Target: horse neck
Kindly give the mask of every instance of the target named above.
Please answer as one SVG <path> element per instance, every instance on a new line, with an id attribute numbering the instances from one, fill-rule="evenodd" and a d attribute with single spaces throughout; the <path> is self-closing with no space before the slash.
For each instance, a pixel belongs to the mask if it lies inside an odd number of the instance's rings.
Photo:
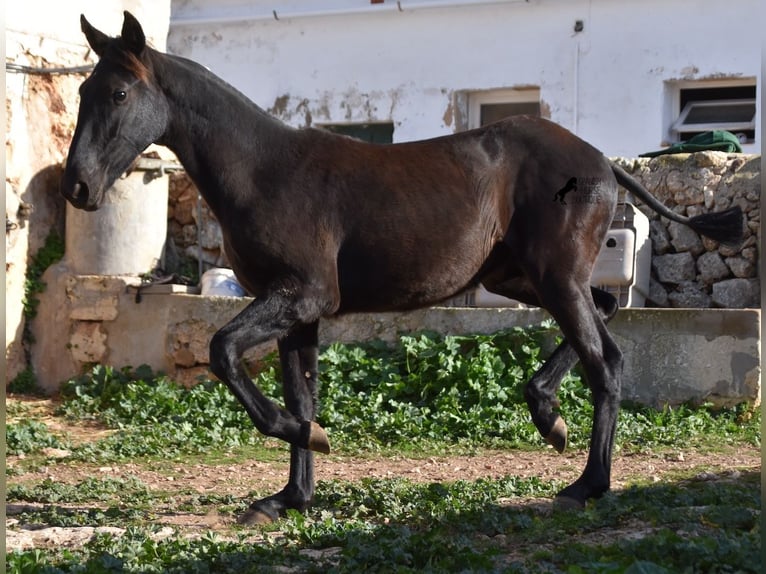
<path id="1" fill-rule="evenodd" d="M 215 213 L 221 205 L 239 193 L 237 180 L 245 171 L 250 174 L 271 171 L 278 158 L 284 158 L 282 151 L 296 131 L 276 120 L 231 86 L 194 62 L 156 52 L 160 61 L 158 81 L 170 105 L 170 118 L 168 128 L 160 143 L 174 152 Z M 258 183 L 249 181 L 251 193 Z"/>

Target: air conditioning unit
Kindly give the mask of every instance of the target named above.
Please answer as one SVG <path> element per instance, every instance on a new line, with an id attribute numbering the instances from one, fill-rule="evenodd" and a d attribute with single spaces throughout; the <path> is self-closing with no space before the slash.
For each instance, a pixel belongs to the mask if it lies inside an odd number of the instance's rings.
<path id="1" fill-rule="evenodd" d="M 594 266 L 591 284 L 613 294 L 621 307 L 642 307 L 648 294 L 651 264 L 651 243 L 649 237 L 649 220 L 632 203 L 618 203 L 614 217 Z M 454 298 L 447 304 L 451 306 L 486 307 L 518 307 L 523 306 L 518 302 L 490 292 L 480 285 L 475 289 L 466 292 Z"/>

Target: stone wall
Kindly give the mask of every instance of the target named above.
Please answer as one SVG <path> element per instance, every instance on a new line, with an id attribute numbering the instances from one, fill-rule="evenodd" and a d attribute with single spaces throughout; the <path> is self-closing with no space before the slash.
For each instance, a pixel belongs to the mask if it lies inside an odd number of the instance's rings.
<path id="1" fill-rule="evenodd" d="M 760 156 L 711 152 L 693 153 L 634 159 L 618 158 L 614 160 L 640 181 L 651 193 L 676 212 L 690 216 L 739 205 L 747 216 L 744 243 L 732 248 L 700 236 L 686 226 L 661 218 L 652 210 L 637 203 L 650 220 L 650 234 L 653 250 L 650 291 L 646 306 L 682 308 L 746 308 L 760 306 L 760 287 L 758 275 L 758 250 L 760 243 Z M 198 214 L 198 193 L 184 173 L 171 175 L 169 215 L 169 242 L 176 248 L 169 250 L 198 261 L 202 257 L 203 269 L 227 265 L 219 225 L 203 200 Z"/>
<path id="2" fill-rule="evenodd" d="M 666 155 L 653 158 L 628 159 L 620 158 L 614 160 L 635 177 L 656 197 L 675 212 L 692 217 L 704 213 L 723 210 L 735 205 L 740 206 L 746 215 L 743 244 L 735 247 L 726 246 L 699 235 L 688 227 L 660 217 L 653 211 L 637 202 L 641 210 L 650 220 L 650 235 L 653 250 L 650 289 L 647 306 L 685 308 L 747 308 L 760 306 L 760 287 L 758 267 L 760 236 L 760 156 L 711 152 L 700 152 L 693 154 Z"/>

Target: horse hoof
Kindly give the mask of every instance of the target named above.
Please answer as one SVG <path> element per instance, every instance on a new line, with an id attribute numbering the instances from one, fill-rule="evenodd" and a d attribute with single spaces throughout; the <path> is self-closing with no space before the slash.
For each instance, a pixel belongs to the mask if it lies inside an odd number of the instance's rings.
<path id="1" fill-rule="evenodd" d="M 237 523 L 246 526 L 252 526 L 270 524 L 276 520 L 266 513 L 260 510 L 249 508 L 238 518 Z"/>
<path id="2" fill-rule="evenodd" d="M 330 450 L 329 440 L 327 434 L 323 428 L 315 422 L 310 422 L 310 429 L 307 448 L 310 450 L 324 454 L 329 454 Z"/>
<path id="3" fill-rule="evenodd" d="M 566 496 L 557 496 L 554 500 L 553 505 L 553 509 L 557 511 L 566 511 L 581 510 L 585 508 L 584 502 L 572 497 Z"/>
<path id="4" fill-rule="evenodd" d="M 545 438 L 547 442 L 553 446 L 558 453 L 563 453 L 567 444 L 567 426 L 563 419 L 559 416 L 556 420 L 548 435 Z"/>

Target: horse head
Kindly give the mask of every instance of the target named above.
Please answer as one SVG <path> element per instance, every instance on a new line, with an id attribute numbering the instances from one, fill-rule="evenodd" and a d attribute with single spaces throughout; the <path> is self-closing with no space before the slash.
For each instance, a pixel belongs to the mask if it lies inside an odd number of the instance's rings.
<path id="1" fill-rule="evenodd" d="M 99 57 L 99 62 L 80 88 L 80 101 L 77 124 L 67 158 L 66 167 L 61 184 L 61 192 L 73 206 L 90 211 L 98 209 L 107 191 L 118 177 L 126 171 L 145 148 L 159 139 L 165 131 L 168 123 L 168 104 L 154 77 L 151 60 L 144 33 L 138 21 L 126 10 L 121 35 L 113 39 L 96 29 L 81 15 L 81 27 L 91 48 Z"/>

